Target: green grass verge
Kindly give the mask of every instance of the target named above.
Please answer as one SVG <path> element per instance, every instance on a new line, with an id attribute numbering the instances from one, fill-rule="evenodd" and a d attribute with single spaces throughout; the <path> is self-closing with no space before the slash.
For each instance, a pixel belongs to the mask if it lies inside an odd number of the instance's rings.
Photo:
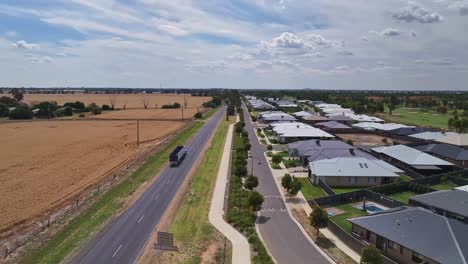
<path id="1" fill-rule="evenodd" d="M 214 115 L 213 114 L 220 108 L 218 107 L 214 108 L 213 108 L 209 110 L 205 113 L 203 114 L 202 119 L 204 120 L 208 120 L 206 119 L 212 118 L 210 117 Z"/>
<path id="2" fill-rule="evenodd" d="M 265 139 L 262 139 L 261 138 L 260 143 L 264 145 L 268 145 L 266 140 Z"/>
<path id="3" fill-rule="evenodd" d="M 286 159 L 284 161 L 283 159 L 283 164 L 284 164 L 286 168 L 297 167 L 301 166 L 301 162 L 299 160 L 295 159 L 290 159 L 292 160 Z"/>
<path id="4" fill-rule="evenodd" d="M 430 187 L 437 190 L 451 190 L 457 187 L 459 187 L 460 186 L 456 184 L 451 181 L 446 181 L 435 185 L 431 185 Z"/>
<path id="5" fill-rule="evenodd" d="M 344 213 L 334 216 L 330 217 L 331 220 L 339 226 L 345 231 L 349 233 L 353 232 L 352 231 L 352 225 L 347 219 L 366 215 L 366 213 L 353 207 L 349 204 L 343 204 L 335 207 L 344 211 Z"/>
<path id="6" fill-rule="evenodd" d="M 69 254 L 78 248 L 90 238 L 92 234 L 100 229 L 113 215 L 116 211 L 122 207 L 124 198 L 128 196 L 144 182 L 151 178 L 167 161 L 170 153 L 176 145 L 183 145 L 203 126 L 203 122 L 194 122 L 179 134 L 155 154 L 148 159 L 146 163 L 131 175 L 133 182 L 125 181 L 117 185 L 102 195 L 86 212 L 74 219 L 52 238 L 42 247 L 21 261 L 23 263 L 60 263 Z"/>
<path id="7" fill-rule="evenodd" d="M 334 187 L 332 188 L 335 193 L 338 194 L 346 193 L 355 191 L 368 188 L 369 187 L 364 187 L 360 186 L 362 187 Z"/>
<path id="8" fill-rule="evenodd" d="M 416 195 L 417 195 L 417 193 L 410 191 L 404 191 L 406 192 L 393 193 L 395 194 L 387 195 L 387 196 L 391 198 L 401 202 L 404 203 L 408 204 L 409 198 L 410 197 Z"/>
<path id="9" fill-rule="evenodd" d="M 398 108 L 393 111 L 392 115 L 388 114 L 388 109 L 386 106 L 386 113 L 382 113 L 382 117 L 388 122 L 402 123 L 404 124 L 420 126 L 426 126 L 439 128 L 446 129 L 448 128 L 448 121 L 451 116 L 451 111 L 445 114 L 439 113 L 433 110 L 428 110 L 424 111 L 419 109 L 408 109 Z M 460 115 L 462 113 L 459 111 Z"/>
<path id="10" fill-rule="evenodd" d="M 271 167 L 274 169 L 281 169 L 281 166 L 280 165 L 276 163 L 270 162 Z"/>
<path id="11" fill-rule="evenodd" d="M 326 196 L 326 194 L 321 188 L 310 183 L 310 181 L 306 178 L 296 178 L 302 185 L 301 191 L 304 196 L 307 200 L 315 199 L 317 198 Z"/>
<path id="12" fill-rule="evenodd" d="M 182 205 L 177 211 L 174 221 L 169 228 L 174 235 L 176 240 L 180 241 L 185 249 L 190 248 L 188 263 L 200 263 L 200 257 L 202 253 L 210 243 L 214 241 L 215 228 L 209 223 L 208 216 L 212 194 L 214 188 L 227 134 L 228 129 L 231 122 L 223 120 L 215 134 L 210 146 L 207 151 L 204 158 L 191 183 L 189 192 L 185 196 Z"/>

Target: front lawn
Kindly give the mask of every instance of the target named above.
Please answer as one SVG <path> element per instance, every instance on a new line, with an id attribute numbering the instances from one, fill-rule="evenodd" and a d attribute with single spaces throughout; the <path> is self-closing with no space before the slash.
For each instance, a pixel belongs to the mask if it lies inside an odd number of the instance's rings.
<path id="1" fill-rule="evenodd" d="M 296 167 L 301 166 L 301 162 L 299 160 L 295 159 L 285 159 L 284 161 L 283 159 L 283 164 L 284 164 L 286 168 Z"/>
<path id="2" fill-rule="evenodd" d="M 389 197 L 398 201 L 408 204 L 409 198 L 409 197 L 417 195 L 417 193 L 410 191 L 406 191 L 404 192 L 400 192 L 389 195 L 386 195 Z"/>
<path id="3" fill-rule="evenodd" d="M 310 183 L 310 181 L 306 178 L 296 178 L 302 185 L 301 191 L 306 199 L 307 200 L 315 199 L 318 198 L 323 197 L 327 195 L 321 188 Z"/>
<path id="4" fill-rule="evenodd" d="M 349 233 L 353 232 L 352 231 L 352 225 L 347 219 L 366 215 L 366 213 L 353 207 L 351 204 L 345 204 L 341 205 L 335 207 L 344 211 L 344 213 L 334 216 L 330 217 L 331 220 L 339 226 L 345 231 Z"/>

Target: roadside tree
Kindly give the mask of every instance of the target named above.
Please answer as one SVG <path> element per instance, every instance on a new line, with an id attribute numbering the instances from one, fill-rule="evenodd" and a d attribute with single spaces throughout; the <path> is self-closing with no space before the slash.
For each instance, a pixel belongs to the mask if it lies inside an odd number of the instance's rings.
<path id="1" fill-rule="evenodd" d="M 248 200 L 249 208 L 250 206 L 253 210 L 255 212 L 259 211 L 261 208 L 262 203 L 263 205 L 264 199 L 263 195 L 256 191 L 253 191 L 249 193 Z"/>
<path id="2" fill-rule="evenodd" d="M 318 206 L 315 206 L 309 217 L 310 223 L 316 230 L 317 234 L 316 232 L 317 238 L 319 235 L 319 229 L 327 227 L 328 223 L 328 215 L 326 211 L 322 208 Z"/>
<path id="3" fill-rule="evenodd" d="M 244 187 L 247 189 L 252 190 L 258 186 L 259 185 L 258 178 L 252 175 L 247 177 L 245 183 L 244 182 Z"/>

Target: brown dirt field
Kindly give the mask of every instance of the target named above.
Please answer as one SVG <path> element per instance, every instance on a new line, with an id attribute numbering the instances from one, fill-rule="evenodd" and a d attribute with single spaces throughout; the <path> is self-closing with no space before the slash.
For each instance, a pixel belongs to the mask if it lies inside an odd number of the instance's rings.
<path id="1" fill-rule="evenodd" d="M 127 110 L 111 111 L 104 113 L 100 115 L 93 115 L 88 117 L 95 119 L 138 119 L 181 119 L 182 115 L 182 109 L 135 109 L 131 110 Z M 193 119 L 193 117 L 197 111 L 197 108 L 183 108 L 184 119 Z M 200 111 L 204 112 L 205 110 L 204 108 L 200 108 Z"/>
<path id="2" fill-rule="evenodd" d="M 151 108 L 158 108 L 165 104 L 170 104 L 177 102 L 183 105 L 184 99 L 184 94 L 146 94 L 148 95 L 140 94 L 24 94 L 24 102 L 30 104 L 28 103 L 47 101 L 54 101 L 61 105 L 67 102 L 81 101 L 86 104 L 95 103 L 100 106 L 104 104 L 111 105 L 111 97 L 115 97 L 115 108 L 124 108 L 124 104 L 127 109 L 132 108 L 144 108 L 143 103 L 145 97 L 148 101 L 148 107 Z M 187 107 L 196 107 L 200 106 L 205 102 L 211 100 L 211 97 L 201 97 L 188 95 L 186 95 L 187 103 Z M 0 96 L 10 96 L 6 94 L 0 94 Z"/>
<path id="3" fill-rule="evenodd" d="M 358 145 L 377 146 L 382 146 L 388 144 L 393 144 L 393 140 L 391 138 L 387 138 L 387 143 L 383 143 L 382 140 L 385 138 L 377 135 L 365 134 L 337 134 L 335 135 L 341 138 L 345 141 L 350 140 L 352 140 L 354 145 Z M 408 143 L 401 140 L 398 140 L 399 143 Z"/>
<path id="4" fill-rule="evenodd" d="M 140 140 L 147 143 L 136 147 L 136 135 L 135 122 L 131 121 L 46 121 L 42 122 L 28 122 L 0 124 L 0 146 L 2 146 L 0 153 L 0 192 L 3 196 L 0 200 L 0 229 L 35 216 L 55 207 L 61 202 L 77 194 L 111 174 L 113 169 L 132 158 L 149 147 L 158 144 L 164 138 L 184 127 L 185 122 L 144 121 L 140 122 Z"/>

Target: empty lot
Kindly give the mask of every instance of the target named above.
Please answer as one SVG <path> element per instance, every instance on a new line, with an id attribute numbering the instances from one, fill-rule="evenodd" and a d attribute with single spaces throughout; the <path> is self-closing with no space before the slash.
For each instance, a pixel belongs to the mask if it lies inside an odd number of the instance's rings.
<path id="1" fill-rule="evenodd" d="M 159 144 L 161 140 L 183 128 L 186 123 L 171 121 L 146 121 L 140 122 L 140 140 L 147 143 L 136 147 L 136 126 L 134 121 L 38 121 L 0 124 L 0 144 L 2 150 L 0 154 L 0 192 L 3 196 L 0 200 L 0 229 L 13 225 L 19 221 L 32 218 L 56 206 L 67 199 L 81 192 L 91 185 L 96 183 L 113 174 L 113 169 L 133 158 L 140 152 L 155 144 Z"/>
<path id="2" fill-rule="evenodd" d="M 354 145 L 378 146 L 382 146 L 388 144 L 393 144 L 393 139 L 371 134 L 336 134 L 336 137 L 337 136 L 345 141 L 350 140 L 352 141 Z M 408 143 L 408 142 L 401 140 L 397 141 L 401 144 Z M 388 140 L 386 141 L 388 142 L 383 142 L 384 139 Z"/>

